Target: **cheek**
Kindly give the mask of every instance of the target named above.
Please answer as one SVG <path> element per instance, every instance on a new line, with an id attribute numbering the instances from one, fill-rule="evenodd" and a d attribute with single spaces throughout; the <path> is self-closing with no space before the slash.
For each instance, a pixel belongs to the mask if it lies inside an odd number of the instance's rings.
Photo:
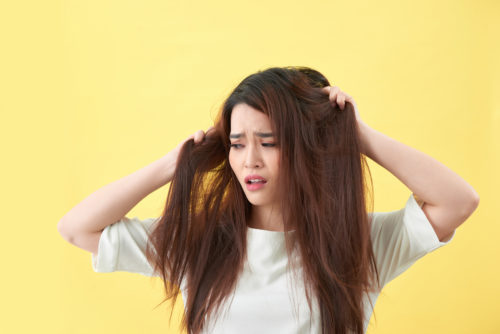
<path id="1" fill-rule="evenodd" d="M 278 153 L 274 158 L 274 164 L 276 167 L 276 169 L 279 169 L 280 163 L 280 157 Z"/>
<path id="2" fill-rule="evenodd" d="M 235 173 L 234 166 L 235 166 L 234 161 L 234 156 L 233 158 L 231 154 L 229 154 L 228 161 L 229 164 L 234 173 Z"/>

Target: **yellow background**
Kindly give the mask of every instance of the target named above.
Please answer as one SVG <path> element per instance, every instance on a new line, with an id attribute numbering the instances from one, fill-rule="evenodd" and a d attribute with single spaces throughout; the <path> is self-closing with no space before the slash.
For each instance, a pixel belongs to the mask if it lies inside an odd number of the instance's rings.
<path id="1" fill-rule="evenodd" d="M 175 323 L 167 324 L 167 303 L 153 310 L 163 297 L 161 282 L 140 275 L 123 272 L 104 274 L 91 271 L 91 254 L 68 243 L 57 233 L 57 223 L 65 213 L 95 190 L 158 159 L 194 132 L 211 126 L 220 105 L 232 88 L 250 73 L 272 66 L 301 65 L 314 67 L 356 100 L 362 119 L 372 127 L 439 160 L 469 182 L 481 196 L 477 211 L 459 228 L 453 242 L 422 259 L 385 287 L 378 301 L 367 333 L 498 333 L 500 226 L 497 213 L 500 183 L 495 171 L 500 170 L 500 4 L 497 0 L 396 1 L 93 1 L 3 1 L 0 6 L 0 91 L 2 163 L 2 269 L 0 333 L 175 333 L 182 308 L 182 298 L 177 305 Z M 403 207 L 411 191 L 390 173 L 370 160 L 375 186 L 375 211 L 392 211 Z M 155 217 L 161 214 L 168 185 L 148 196 L 126 216 Z"/>

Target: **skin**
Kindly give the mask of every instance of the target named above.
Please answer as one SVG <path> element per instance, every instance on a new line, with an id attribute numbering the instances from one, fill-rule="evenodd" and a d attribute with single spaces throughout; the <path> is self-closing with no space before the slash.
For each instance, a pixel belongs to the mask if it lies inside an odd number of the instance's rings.
<path id="1" fill-rule="evenodd" d="M 386 135 L 370 127 L 360 118 L 358 109 L 352 97 L 341 91 L 338 86 L 328 87 L 322 89 L 328 95 L 332 106 L 338 105 L 340 109 L 344 110 L 347 101 L 353 105 L 361 140 L 362 153 L 390 172 L 410 189 L 436 233 L 437 238 L 441 241 L 449 240 L 454 230 L 464 222 L 472 214 L 479 204 L 479 195 L 464 179 L 440 162 L 428 155 L 393 139 Z"/>
<path id="2" fill-rule="evenodd" d="M 231 130 L 230 135 L 238 133 L 245 134 L 239 138 L 230 138 L 231 144 L 229 155 L 229 163 L 239 182 L 248 200 L 252 205 L 251 216 L 247 225 L 254 228 L 275 231 L 284 231 L 283 221 L 276 194 L 276 182 L 279 171 L 279 149 L 275 144 L 275 137 L 258 137 L 254 132 L 272 133 L 271 124 L 268 116 L 246 104 L 240 103 L 233 108 L 231 116 Z M 267 182 L 260 190 L 248 191 L 245 177 L 250 174 L 257 174 L 265 178 Z"/>
<path id="3" fill-rule="evenodd" d="M 246 225 L 254 228 L 273 231 L 284 231 L 282 213 L 278 208 L 276 196 L 276 181 L 279 170 L 279 149 L 274 145 L 274 137 L 261 138 L 255 135 L 253 131 L 268 133 L 272 132 L 269 117 L 263 113 L 244 103 L 235 105 L 231 114 L 231 134 L 241 133 L 246 135 L 238 139 L 230 139 L 232 145 L 229 154 L 229 163 L 239 182 L 247 198 L 252 205 L 251 217 Z M 250 174 L 257 174 L 265 178 L 267 182 L 261 189 L 253 191 L 248 190 L 245 181 L 245 177 Z M 196 144 L 201 143 L 205 137 L 214 127 L 209 127 L 207 131 L 199 130 L 180 143 L 174 150 L 179 151 L 186 140 L 193 139 Z"/>
<path id="4" fill-rule="evenodd" d="M 323 88 L 323 92 L 328 95 L 332 106 L 338 106 L 342 112 L 347 102 L 352 103 L 358 126 L 362 153 L 393 174 L 411 190 L 436 233 L 437 238 L 441 241 L 448 239 L 456 228 L 462 224 L 474 211 L 477 207 L 479 202 L 479 195 L 463 178 L 435 159 L 409 146 L 399 142 L 368 126 L 361 118 L 354 99 L 336 86 Z M 266 148 L 261 144 L 262 138 L 253 137 L 252 132 L 257 130 L 264 131 L 270 130 L 270 124 L 267 116 L 245 105 L 234 107 L 231 125 L 232 129 L 248 133 L 248 143 L 244 143 L 242 152 L 231 149 L 230 159 L 232 167 L 254 209 L 249 226 L 263 229 L 283 231 L 283 222 L 278 210 L 271 203 L 277 202 L 270 192 L 252 193 L 247 190 L 243 178 L 250 173 L 258 173 L 272 182 L 272 176 L 277 174 L 277 159 L 273 161 L 270 149 L 278 156 L 277 149 Z M 200 130 L 194 136 L 196 140 L 202 140 L 204 133 Z M 270 184 L 269 190 L 274 187 Z"/>

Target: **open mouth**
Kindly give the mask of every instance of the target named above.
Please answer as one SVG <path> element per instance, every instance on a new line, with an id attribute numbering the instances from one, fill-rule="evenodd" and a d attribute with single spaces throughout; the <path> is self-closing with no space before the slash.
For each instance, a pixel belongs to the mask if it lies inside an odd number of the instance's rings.
<path id="1" fill-rule="evenodd" d="M 245 183 L 247 184 L 263 184 L 268 182 L 264 180 L 252 181 L 250 180 Z"/>
<path id="2" fill-rule="evenodd" d="M 246 181 L 246 188 L 250 191 L 256 191 L 265 187 L 266 181 L 252 182 L 248 181 L 247 183 Z"/>

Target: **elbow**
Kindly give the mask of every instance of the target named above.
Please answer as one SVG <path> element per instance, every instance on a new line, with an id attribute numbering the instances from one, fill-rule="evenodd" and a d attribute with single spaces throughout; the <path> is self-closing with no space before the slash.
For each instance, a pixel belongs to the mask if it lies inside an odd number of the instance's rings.
<path id="1" fill-rule="evenodd" d="M 59 221 L 57 225 L 57 230 L 59 233 L 60 234 L 64 236 L 65 232 L 65 230 L 63 226 L 62 221 Z"/>
<path id="2" fill-rule="evenodd" d="M 467 201 L 467 205 L 464 205 L 464 220 L 471 216 L 472 214 L 477 208 L 479 204 L 479 195 L 473 190 L 469 200 Z"/>
<path id="3" fill-rule="evenodd" d="M 57 230 L 60 235 L 67 241 L 71 243 L 72 243 L 73 238 L 69 232 L 67 228 L 62 222 L 63 221 L 59 221 L 57 225 Z"/>
<path id="4" fill-rule="evenodd" d="M 475 211 L 477 208 L 479 204 L 480 199 L 478 194 L 474 190 L 474 193 L 472 203 L 472 209 L 471 213 Z"/>
<path id="5" fill-rule="evenodd" d="M 480 200 L 479 194 L 473 189 L 472 188 L 471 198 L 470 203 L 471 201 L 471 213 L 475 211 L 479 204 L 479 200 Z"/>

